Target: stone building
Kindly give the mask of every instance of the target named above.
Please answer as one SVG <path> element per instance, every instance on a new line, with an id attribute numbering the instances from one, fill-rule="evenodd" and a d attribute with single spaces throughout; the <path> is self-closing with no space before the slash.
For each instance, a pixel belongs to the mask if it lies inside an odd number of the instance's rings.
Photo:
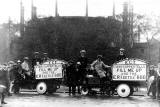
<path id="1" fill-rule="evenodd" d="M 139 58 L 143 60 L 145 60 L 149 62 L 151 64 L 157 65 L 157 64 L 160 60 L 160 40 L 153 38 L 147 42 L 143 43 L 135 43 L 132 49 L 131 50 L 131 57 L 135 58 Z"/>

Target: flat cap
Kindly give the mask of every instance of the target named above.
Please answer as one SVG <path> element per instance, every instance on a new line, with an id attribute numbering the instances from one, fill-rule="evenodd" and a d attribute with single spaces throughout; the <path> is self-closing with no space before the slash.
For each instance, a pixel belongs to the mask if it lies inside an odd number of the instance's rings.
<path id="1" fill-rule="evenodd" d="M 86 51 L 85 50 L 81 50 L 80 53 L 86 53 Z"/>

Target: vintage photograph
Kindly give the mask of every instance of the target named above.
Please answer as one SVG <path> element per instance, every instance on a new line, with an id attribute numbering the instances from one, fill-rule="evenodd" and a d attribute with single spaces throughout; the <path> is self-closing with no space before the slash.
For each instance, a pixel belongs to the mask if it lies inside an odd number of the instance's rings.
<path id="1" fill-rule="evenodd" d="M 0 107 L 160 107 L 160 5 L 160 0 L 0 0 Z"/>

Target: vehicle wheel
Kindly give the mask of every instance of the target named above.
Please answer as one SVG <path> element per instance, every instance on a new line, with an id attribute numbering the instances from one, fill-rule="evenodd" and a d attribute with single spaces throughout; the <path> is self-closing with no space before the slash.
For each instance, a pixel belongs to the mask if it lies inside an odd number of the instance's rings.
<path id="1" fill-rule="evenodd" d="M 45 94 L 47 90 L 47 86 L 45 82 L 39 82 L 36 87 L 37 92 L 40 94 Z"/>
<path id="2" fill-rule="evenodd" d="M 89 92 L 88 88 L 81 88 L 81 95 L 87 95 Z"/>
<path id="3" fill-rule="evenodd" d="M 119 96 L 124 98 L 129 96 L 131 91 L 130 87 L 128 86 L 130 85 L 124 84 L 120 84 L 119 86 L 118 84 L 117 91 L 117 92 Z"/>

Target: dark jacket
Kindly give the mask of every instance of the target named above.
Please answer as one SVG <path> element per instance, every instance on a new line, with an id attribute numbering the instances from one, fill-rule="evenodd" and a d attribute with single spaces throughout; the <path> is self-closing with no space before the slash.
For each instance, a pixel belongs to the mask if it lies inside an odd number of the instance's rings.
<path id="1" fill-rule="evenodd" d="M 9 74 L 7 70 L 0 70 L 0 84 L 6 86 L 9 84 L 9 75 L 7 74 Z"/>
<path id="2" fill-rule="evenodd" d="M 66 68 L 67 84 L 70 85 L 75 85 L 77 80 L 77 74 L 76 69 L 74 64 L 70 65 Z"/>
<path id="3" fill-rule="evenodd" d="M 79 69 L 86 69 L 88 64 L 88 58 L 84 57 L 79 57 L 77 61 L 77 62 L 81 62 L 80 63 L 79 67 L 78 65 Z"/>
<path id="4" fill-rule="evenodd" d="M 32 63 L 32 67 L 33 69 L 36 64 L 37 66 L 37 62 L 41 63 L 42 62 L 41 58 L 40 58 L 36 57 L 38 58 L 33 58 Z"/>
<path id="5" fill-rule="evenodd" d="M 116 61 L 120 61 L 121 60 L 126 59 L 126 56 L 124 55 L 120 55 L 118 56 Z"/>

